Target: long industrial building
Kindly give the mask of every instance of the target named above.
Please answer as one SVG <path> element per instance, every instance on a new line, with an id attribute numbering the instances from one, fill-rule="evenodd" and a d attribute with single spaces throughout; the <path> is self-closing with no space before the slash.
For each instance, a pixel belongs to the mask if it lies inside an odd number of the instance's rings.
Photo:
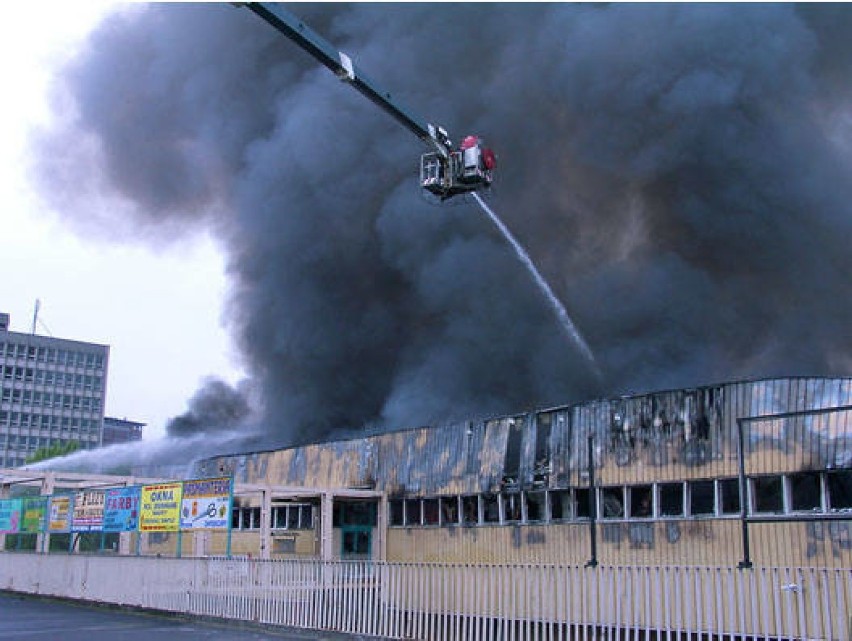
<path id="1" fill-rule="evenodd" d="M 333 557 L 410 562 L 546 563 L 602 562 L 613 565 L 705 564 L 730 566 L 744 560 L 765 566 L 808 566 L 849 567 L 852 563 L 852 378 L 796 377 L 737 382 L 598 400 L 523 414 L 279 450 L 210 458 L 197 465 L 196 476 L 234 475 L 236 482 L 274 486 L 359 490 L 373 495 L 357 499 L 343 497 L 330 507 L 334 524 Z M 265 506 L 250 497 L 238 497 L 234 512 L 234 549 L 259 555 L 261 529 L 271 540 L 267 554 L 282 557 L 319 555 L 320 498 L 307 491 L 300 500 L 285 495 Z M 743 549 L 743 526 L 749 528 L 748 549 Z"/>

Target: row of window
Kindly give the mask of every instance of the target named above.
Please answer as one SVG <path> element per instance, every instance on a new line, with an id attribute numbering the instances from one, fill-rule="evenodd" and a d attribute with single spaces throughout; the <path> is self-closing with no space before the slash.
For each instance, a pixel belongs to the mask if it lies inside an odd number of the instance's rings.
<path id="1" fill-rule="evenodd" d="M 64 442 L 70 440 L 78 440 L 82 434 L 87 440 L 92 435 L 97 435 L 97 430 L 98 422 L 92 421 L 83 426 L 77 426 L 61 433 L 57 432 L 49 435 L 45 434 L 39 435 L 18 435 L 0 434 L 0 451 L 6 447 L 13 448 L 18 447 L 22 449 L 28 447 L 32 449 L 47 446 L 53 443 Z"/>
<path id="2" fill-rule="evenodd" d="M 100 420 L 95 418 L 88 418 L 9 412 L 0 409 L 0 428 L 22 428 L 61 429 L 81 430 L 98 429 L 100 425 Z"/>
<path id="3" fill-rule="evenodd" d="M 285 505 L 277 505 L 272 507 L 271 520 L 270 525 L 273 530 L 308 530 L 314 528 L 314 506 L 310 504 L 303 504 L 289 503 Z M 232 530 L 259 530 L 261 526 L 261 507 L 239 507 L 235 506 L 232 511 Z"/>
<path id="4" fill-rule="evenodd" d="M 505 493 L 390 500 L 389 505 L 389 522 L 391 526 L 439 526 L 533 523 L 590 519 L 591 508 L 589 487 Z M 608 486 L 596 488 L 594 496 L 597 517 L 607 520 L 736 516 L 741 514 L 739 478 L 658 483 L 624 486 Z M 747 480 L 747 495 L 749 514 L 776 514 L 846 511 L 852 509 L 852 470 L 806 472 L 784 475 L 752 477 Z"/>
<path id="5" fill-rule="evenodd" d="M 36 346 L 11 342 L 0 342 L 0 356 L 4 355 L 8 358 L 28 359 L 34 361 L 49 363 L 55 363 L 59 365 L 102 369 L 104 365 L 104 355 L 95 353 Z"/>
<path id="6" fill-rule="evenodd" d="M 91 411 L 100 411 L 101 405 L 100 397 L 83 396 L 74 394 L 64 394 L 48 392 L 42 392 L 27 390 L 14 390 L 7 388 L 3 388 L 0 400 L 4 403 L 37 407 Z"/>
<path id="7" fill-rule="evenodd" d="M 73 387 L 89 390 L 101 391 L 103 385 L 103 377 L 101 376 L 78 373 L 66 373 L 27 367 L 15 367 L 7 364 L 1 368 L 3 380 L 8 381 L 30 382 L 39 385 Z"/>

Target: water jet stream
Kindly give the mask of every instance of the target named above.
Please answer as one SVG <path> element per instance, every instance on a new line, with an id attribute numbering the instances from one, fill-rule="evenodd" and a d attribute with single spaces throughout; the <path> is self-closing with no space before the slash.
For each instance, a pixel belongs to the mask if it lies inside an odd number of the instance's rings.
<path id="1" fill-rule="evenodd" d="M 528 254 L 495 213 L 486 204 L 478 194 L 474 192 L 473 196 L 513 248 L 533 278 L 540 290 L 545 296 L 556 315 L 561 327 L 589 364 L 598 381 L 603 381 L 603 375 L 590 348 L 570 318 L 567 312 L 548 284 L 538 271 Z"/>

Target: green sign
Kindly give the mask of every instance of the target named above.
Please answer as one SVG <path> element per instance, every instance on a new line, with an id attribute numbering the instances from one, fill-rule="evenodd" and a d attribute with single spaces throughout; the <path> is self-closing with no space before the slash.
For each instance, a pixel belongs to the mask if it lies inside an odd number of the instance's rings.
<path id="1" fill-rule="evenodd" d="M 47 497 L 22 498 L 22 514 L 20 530 L 21 533 L 38 533 L 44 530 L 47 501 Z"/>

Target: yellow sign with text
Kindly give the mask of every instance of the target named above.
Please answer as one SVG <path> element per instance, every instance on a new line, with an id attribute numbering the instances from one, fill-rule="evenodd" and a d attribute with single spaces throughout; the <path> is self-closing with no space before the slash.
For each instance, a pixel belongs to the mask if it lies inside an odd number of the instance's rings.
<path id="1" fill-rule="evenodd" d="M 176 482 L 142 486 L 139 519 L 139 532 L 175 532 L 179 530 L 180 524 L 180 511 L 182 496 L 182 482 Z"/>

